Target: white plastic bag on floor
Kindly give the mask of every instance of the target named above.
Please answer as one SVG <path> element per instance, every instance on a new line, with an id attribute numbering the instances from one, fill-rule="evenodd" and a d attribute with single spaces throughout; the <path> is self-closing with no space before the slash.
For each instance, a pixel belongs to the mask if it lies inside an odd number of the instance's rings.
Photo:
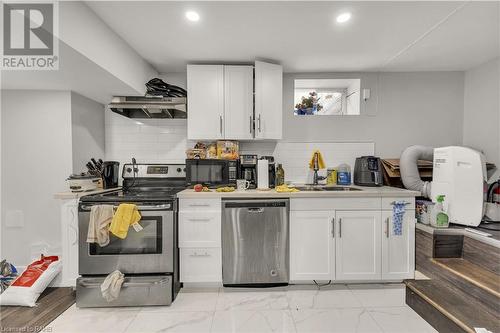
<path id="1" fill-rule="evenodd" d="M 32 307 L 36 305 L 36 301 L 41 294 L 62 269 L 62 264 L 57 256 L 50 256 L 46 257 L 42 255 L 40 260 L 38 260 L 30 264 L 12 283 L 0 296 L 0 305 L 28 306 Z"/>

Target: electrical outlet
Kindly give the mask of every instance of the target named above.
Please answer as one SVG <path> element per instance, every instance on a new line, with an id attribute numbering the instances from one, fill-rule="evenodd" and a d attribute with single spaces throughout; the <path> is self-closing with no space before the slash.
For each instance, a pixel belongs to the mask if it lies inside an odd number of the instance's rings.
<path id="1" fill-rule="evenodd" d="M 24 227 L 24 212 L 21 210 L 11 210 L 6 212 L 5 225 L 5 227 L 12 228 L 20 228 Z"/>

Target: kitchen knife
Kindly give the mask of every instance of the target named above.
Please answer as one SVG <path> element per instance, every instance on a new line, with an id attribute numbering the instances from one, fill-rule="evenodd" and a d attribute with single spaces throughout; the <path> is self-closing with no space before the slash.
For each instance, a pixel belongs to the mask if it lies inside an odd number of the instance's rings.
<path id="1" fill-rule="evenodd" d="M 86 168 L 87 167 L 89 171 L 95 171 L 95 167 L 93 166 L 91 162 L 89 162 L 86 164 Z"/>
<path id="2" fill-rule="evenodd" d="M 99 171 L 100 169 L 100 168 L 97 162 L 94 158 L 91 158 L 91 160 L 96 170 Z"/>

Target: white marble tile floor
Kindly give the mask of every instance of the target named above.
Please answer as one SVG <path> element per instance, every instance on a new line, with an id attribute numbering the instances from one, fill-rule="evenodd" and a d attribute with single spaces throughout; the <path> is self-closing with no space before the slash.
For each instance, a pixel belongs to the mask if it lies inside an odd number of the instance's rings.
<path id="1" fill-rule="evenodd" d="M 319 289 L 315 286 L 291 286 L 283 288 L 261 289 L 241 289 L 215 288 L 207 290 L 183 289 L 171 307 L 79 309 L 73 306 L 47 326 L 46 330 L 55 333 L 102 332 L 115 333 L 180 332 L 196 333 L 201 332 L 246 332 L 250 333 L 271 332 L 294 332 L 298 333 L 335 332 L 343 333 L 366 332 L 428 333 L 436 331 L 416 313 L 405 304 L 405 290 L 402 284 L 361 284 L 357 285 L 336 285 L 323 287 Z"/>

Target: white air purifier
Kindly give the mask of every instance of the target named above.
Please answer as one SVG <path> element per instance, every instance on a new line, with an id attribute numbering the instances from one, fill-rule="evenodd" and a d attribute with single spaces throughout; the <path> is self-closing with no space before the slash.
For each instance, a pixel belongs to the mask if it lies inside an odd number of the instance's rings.
<path id="1" fill-rule="evenodd" d="M 481 222 L 483 216 L 484 188 L 484 183 L 486 180 L 486 165 L 484 156 L 480 152 L 464 147 L 453 146 L 449 147 L 434 148 L 433 167 L 433 178 L 431 190 L 432 197 L 432 201 L 435 202 L 438 195 L 445 195 L 444 208 L 449 216 L 449 222 L 452 223 L 470 226 L 478 226 Z"/>

